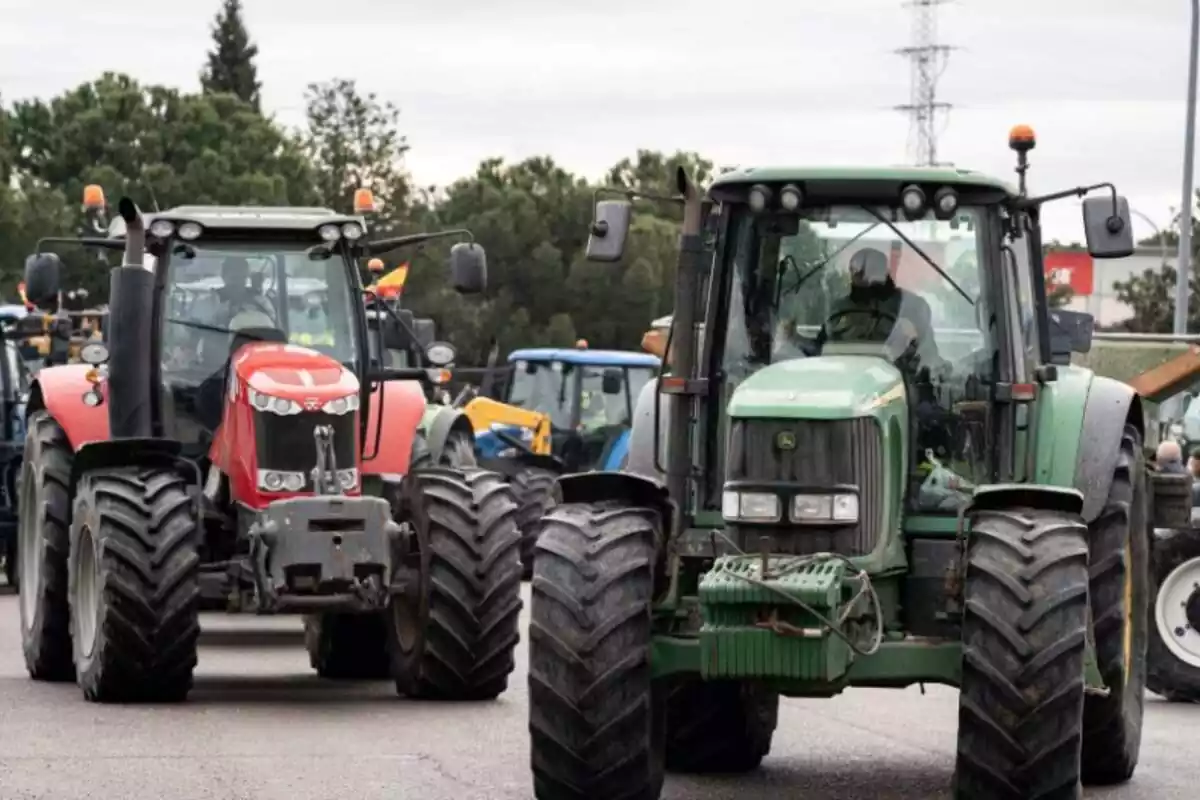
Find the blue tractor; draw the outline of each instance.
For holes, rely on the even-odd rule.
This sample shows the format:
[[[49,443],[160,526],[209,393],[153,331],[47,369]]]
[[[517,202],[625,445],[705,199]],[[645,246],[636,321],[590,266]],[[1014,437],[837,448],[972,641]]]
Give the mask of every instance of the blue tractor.
[[[515,459],[509,478],[520,507],[518,523],[523,534],[522,557],[527,575],[531,569],[535,524],[555,501],[555,481],[559,475],[595,471],[620,471],[628,456],[633,407],[643,387],[656,377],[661,365],[660,359],[648,353],[589,349],[582,339],[575,348],[536,348],[516,350],[508,355],[509,376],[498,398],[509,405],[550,417],[550,458],[518,458],[534,455],[532,428],[494,423],[490,428],[476,431],[476,448],[482,463]]]

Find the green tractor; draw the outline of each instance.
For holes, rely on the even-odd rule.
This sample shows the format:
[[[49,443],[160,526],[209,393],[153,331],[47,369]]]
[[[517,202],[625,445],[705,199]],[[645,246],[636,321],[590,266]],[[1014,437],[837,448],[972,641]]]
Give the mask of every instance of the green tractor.
[[[755,769],[770,749],[781,697],[830,697],[852,687],[901,688],[930,682],[957,687],[961,695],[954,797],[974,800],[1076,797],[1080,784],[1116,784],[1131,778],[1139,757],[1146,669],[1151,513],[1176,520],[1187,511],[1144,467],[1142,401],[1129,386],[1069,364],[1091,335],[1084,315],[1047,311],[1039,218],[1043,203],[1103,190],[1082,202],[1087,243],[1094,258],[1122,258],[1133,251],[1127,202],[1108,184],[1031,197],[1024,187],[1033,132],[1021,125],[1011,134],[1020,186],[966,170],[938,168],[765,168],[726,172],[701,193],[682,170],[677,177],[683,212],[669,372],[643,390],[635,413],[629,462],[623,471],[566,476],[559,481],[563,502],[543,517],[533,568],[529,667],[531,758],[536,798],[659,798],[665,771],[739,773]],[[592,261],[613,262],[623,257],[633,195],[599,201],[587,250]],[[976,281],[955,281],[946,266],[974,261]]]

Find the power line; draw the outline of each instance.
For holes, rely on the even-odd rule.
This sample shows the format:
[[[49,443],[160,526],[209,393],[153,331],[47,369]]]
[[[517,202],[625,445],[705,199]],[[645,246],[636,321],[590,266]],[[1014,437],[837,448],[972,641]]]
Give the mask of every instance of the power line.
[[[910,99],[908,103],[896,106],[896,110],[906,113],[910,119],[910,153],[916,164],[926,166],[939,166],[937,143],[940,121],[946,118],[953,105],[937,100],[937,85],[946,68],[950,51],[956,48],[938,42],[937,8],[950,0],[910,0],[903,5],[912,9],[912,28],[910,45],[896,50],[897,54],[907,58],[911,64]]]

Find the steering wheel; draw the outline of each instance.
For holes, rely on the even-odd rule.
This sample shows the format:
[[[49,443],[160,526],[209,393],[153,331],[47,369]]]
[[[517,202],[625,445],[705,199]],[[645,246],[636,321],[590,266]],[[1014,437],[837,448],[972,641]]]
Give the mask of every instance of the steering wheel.
[[[890,321],[893,327],[897,325],[899,321],[898,316],[878,308],[866,307],[850,307],[835,312],[828,317],[824,326],[830,331],[829,339],[834,339],[835,323],[853,314],[868,315],[872,316],[875,320],[868,334],[872,335],[876,334],[881,321]]]

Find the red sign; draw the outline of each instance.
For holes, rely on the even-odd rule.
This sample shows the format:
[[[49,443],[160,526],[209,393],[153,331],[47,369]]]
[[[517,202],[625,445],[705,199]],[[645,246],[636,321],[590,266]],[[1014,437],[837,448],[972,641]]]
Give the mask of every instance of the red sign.
[[[1069,251],[1050,251],[1044,258],[1045,277],[1048,287],[1063,286],[1069,287],[1074,295],[1087,296],[1094,292],[1094,265],[1092,257],[1087,252]]]

